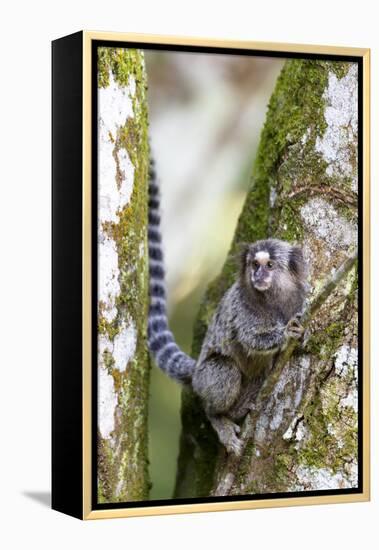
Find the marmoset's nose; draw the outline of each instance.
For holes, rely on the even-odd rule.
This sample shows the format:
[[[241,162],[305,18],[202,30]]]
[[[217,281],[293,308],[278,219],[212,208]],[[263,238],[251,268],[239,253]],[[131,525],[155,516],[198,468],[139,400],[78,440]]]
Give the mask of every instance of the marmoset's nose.
[[[263,280],[265,279],[267,275],[266,271],[263,266],[259,266],[256,272],[255,277],[256,280]]]

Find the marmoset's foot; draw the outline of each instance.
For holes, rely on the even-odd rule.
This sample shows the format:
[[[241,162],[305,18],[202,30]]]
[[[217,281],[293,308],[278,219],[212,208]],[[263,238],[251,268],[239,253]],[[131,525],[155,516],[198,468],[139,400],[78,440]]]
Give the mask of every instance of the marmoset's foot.
[[[243,443],[238,436],[240,432],[240,427],[228,418],[221,416],[215,416],[209,418],[211,423],[217,434],[220,441],[224,446],[229,454],[233,454],[237,456],[241,455],[243,448]]]

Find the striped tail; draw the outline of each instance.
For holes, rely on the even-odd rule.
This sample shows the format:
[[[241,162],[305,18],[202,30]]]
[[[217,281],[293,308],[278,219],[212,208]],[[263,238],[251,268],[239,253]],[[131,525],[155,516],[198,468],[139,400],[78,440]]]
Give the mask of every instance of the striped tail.
[[[174,337],[168,326],[166,302],[165,275],[161,243],[160,222],[160,202],[159,191],[153,159],[150,163],[149,180],[149,213],[148,218],[149,222],[148,230],[150,296],[148,335],[149,348],[153,355],[157,365],[172,378],[180,382],[187,383],[191,382],[192,374],[196,362],[182,351],[175,342]]]

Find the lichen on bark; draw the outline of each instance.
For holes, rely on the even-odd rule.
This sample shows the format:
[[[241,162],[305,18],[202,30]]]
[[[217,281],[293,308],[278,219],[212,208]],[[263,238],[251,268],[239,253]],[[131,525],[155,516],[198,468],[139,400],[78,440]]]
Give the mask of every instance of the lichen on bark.
[[[219,301],[236,276],[237,266],[235,259],[239,244],[271,236],[301,244],[309,265],[309,281],[313,296],[328,275],[338,268],[357,244],[357,65],[353,63],[298,59],[286,62],[270,101],[252,176],[252,184],[237,226],[231,249],[221,274],[210,286],[204,298],[194,330],[193,356],[198,354],[208,324]],[[254,433],[239,464],[227,494],[248,494],[351,487],[357,487],[357,276],[354,268],[332,293],[311,321],[302,346],[298,347],[275,381],[271,394],[262,401],[260,410],[256,412]],[[175,496],[204,496],[211,493],[220,494],[217,490],[227,472],[225,451],[220,448],[195,396],[187,390],[183,393],[182,410],[183,427]]]
[[[98,218],[98,392],[98,497],[100,503],[129,501],[147,499],[149,490],[147,439],[147,416],[149,365],[146,337],[148,302],[147,237],[147,192],[149,156],[147,123],[146,76],[142,51],[133,49],[100,47],[98,51],[98,133],[99,139]]]

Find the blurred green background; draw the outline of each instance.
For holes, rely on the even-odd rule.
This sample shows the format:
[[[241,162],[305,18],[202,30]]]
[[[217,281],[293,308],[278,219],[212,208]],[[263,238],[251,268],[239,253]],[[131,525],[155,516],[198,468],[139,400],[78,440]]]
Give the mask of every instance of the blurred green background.
[[[152,150],[155,157],[162,194],[162,229],[166,268],[170,326],[181,348],[189,354],[191,348],[192,328],[201,300],[208,284],[219,272],[227,254],[250,181],[251,170],[269,99],[284,61],[275,58],[211,54],[185,53],[145,50],[145,56],[148,78],[148,96]],[[151,500],[172,498],[175,480],[180,430],[180,386],[171,380],[154,366],[150,385],[149,437],[150,472],[152,481]]]

